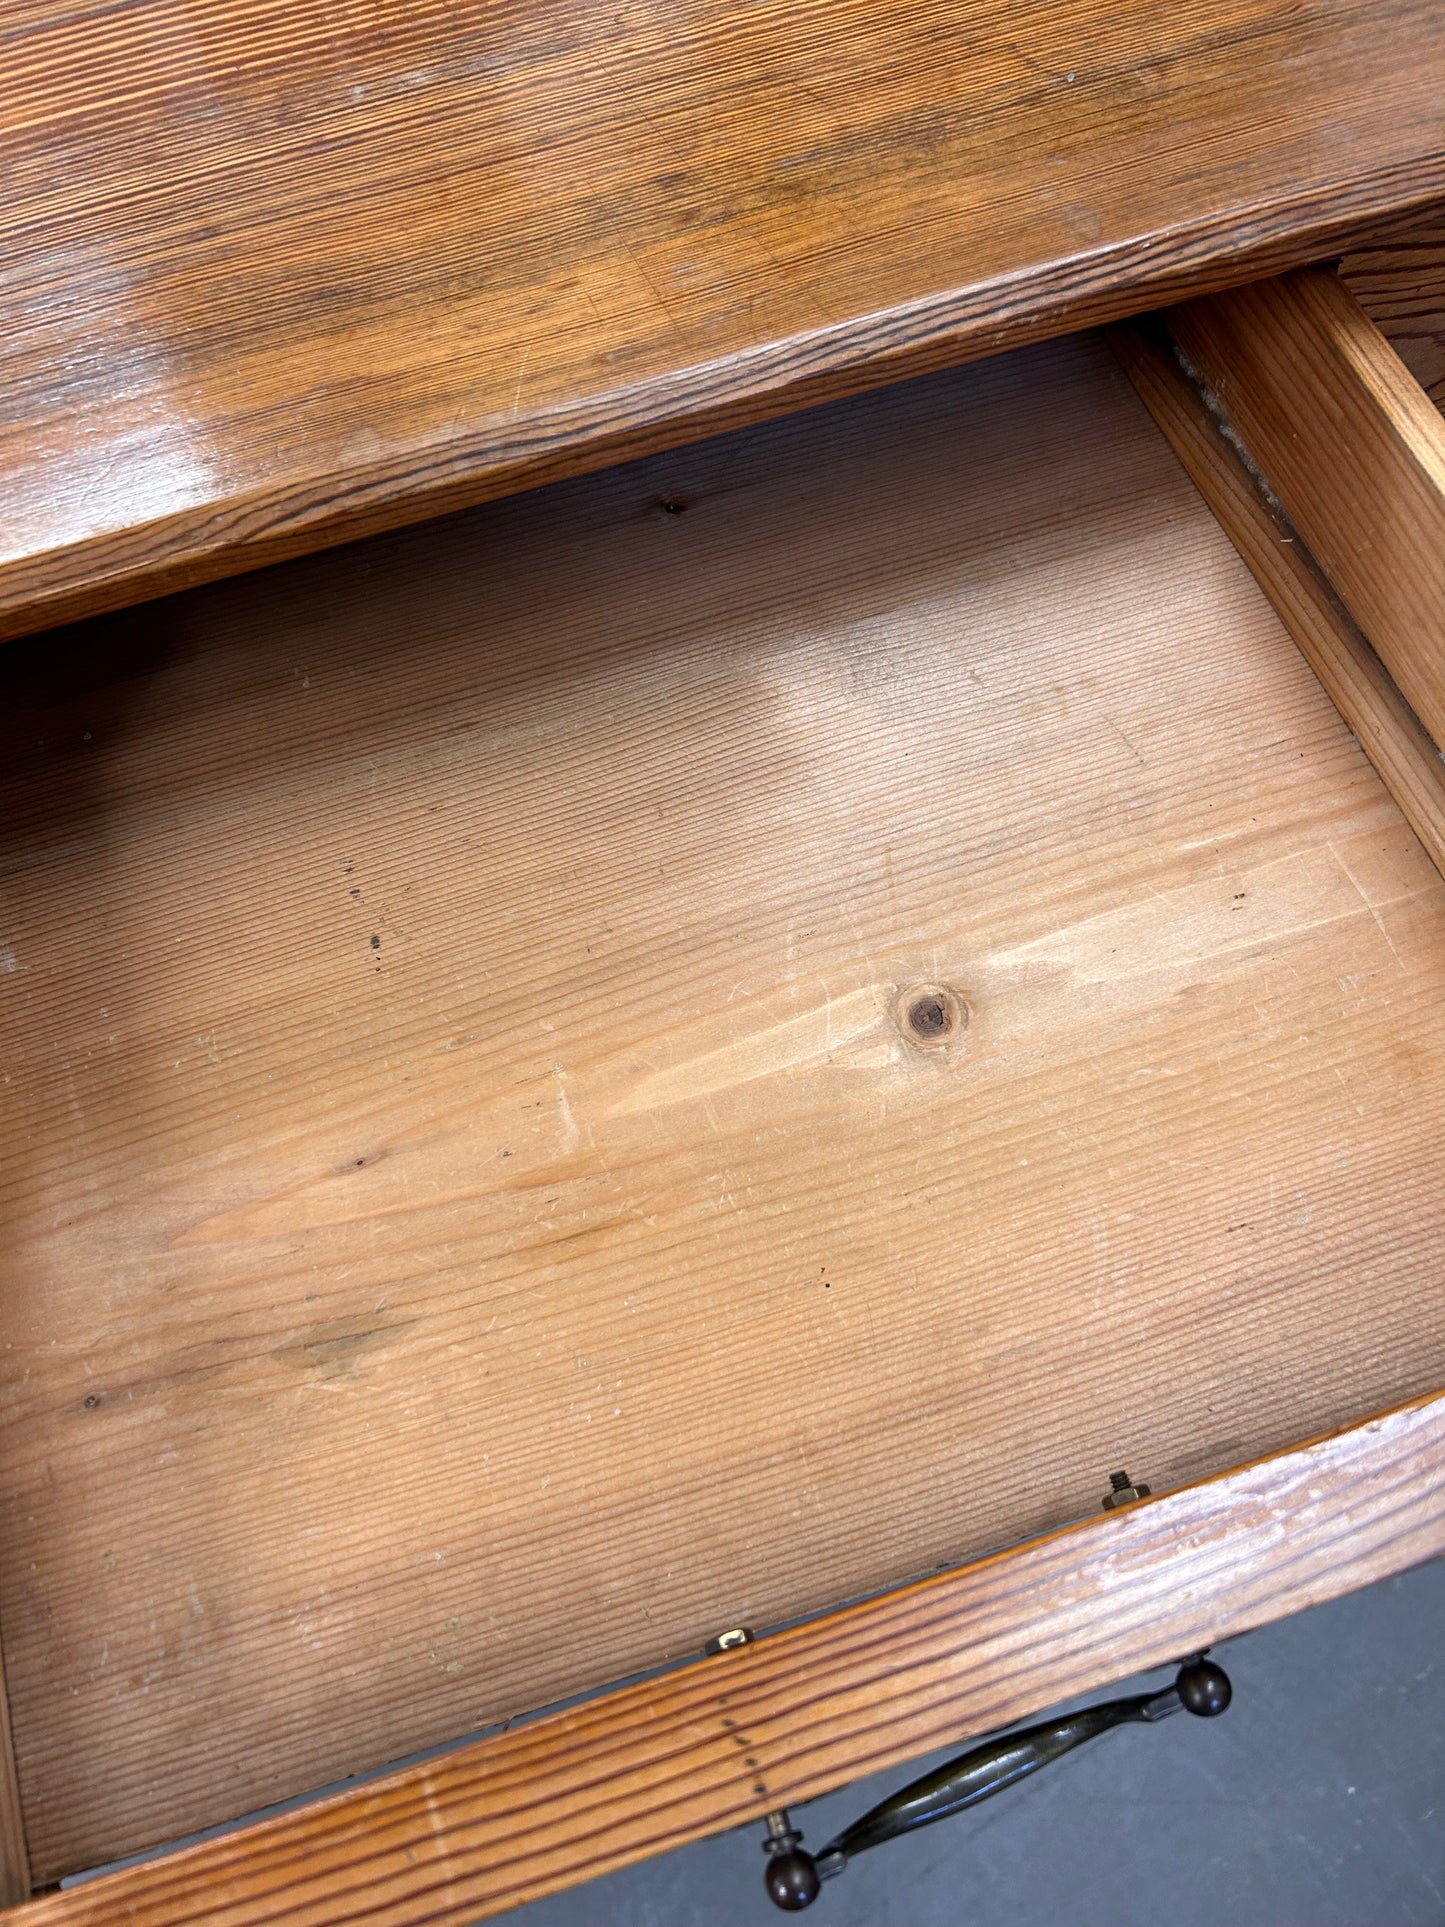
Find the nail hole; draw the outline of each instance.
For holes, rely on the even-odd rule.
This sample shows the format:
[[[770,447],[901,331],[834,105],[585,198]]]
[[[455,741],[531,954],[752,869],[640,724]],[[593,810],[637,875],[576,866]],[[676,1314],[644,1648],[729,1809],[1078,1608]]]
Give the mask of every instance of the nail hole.
[[[967,1009],[962,1000],[947,986],[914,985],[904,990],[898,1002],[900,1026],[908,1040],[922,1047],[945,1046],[954,1041],[967,1024]]]
[[[100,1396],[95,1394],[91,1394],[86,1396],[83,1402],[85,1409],[92,1410],[97,1408],[101,1402]]]
[[[681,515],[686,509],[686,503],[676,498],[660,498],[659,505],[664,513],[673,516]]]

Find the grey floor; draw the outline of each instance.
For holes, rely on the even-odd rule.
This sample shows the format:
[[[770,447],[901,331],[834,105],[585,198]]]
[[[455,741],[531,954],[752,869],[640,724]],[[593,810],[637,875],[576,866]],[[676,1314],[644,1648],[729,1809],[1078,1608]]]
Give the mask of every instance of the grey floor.
[[[824,1927],[1183,1927],[1411,1927],[1445,1921],[1445,1561],[1216,1648],[1235,1681],[1235,1704],[1213,1723],[1179,1716],[1158,1727],[1112,1732],[985,1806],[869,1854],[828,1885],[806,1918]],[[715,1838],[508,1915],[517,1927],[752,1927],[783,1920],[761,1893],[760,1828]],[[925,1764],[858,1784],[794,1814],[813,1847]]]

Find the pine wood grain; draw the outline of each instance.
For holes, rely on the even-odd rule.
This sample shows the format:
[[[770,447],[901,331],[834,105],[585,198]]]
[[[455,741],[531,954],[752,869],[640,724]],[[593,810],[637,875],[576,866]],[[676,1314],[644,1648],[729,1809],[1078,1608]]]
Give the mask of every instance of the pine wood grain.
[[[1110,342],[1150,412],[1372,762],[1438,869],[1445,874],[1445,766],[1434,744],[1282,511],[1249,469],[1197,385],[1185,373],[1164,333],[1146,323],[1129,323],[1109,330]]]
[[[1221,408],[1435,743],[1445,743],[1445,421],[1337,275],[1317,268],[1238,289],[1171,310],[1168,327],[1221,403]]]
[[[1445,412],[1445,217],[1438,217],[1349,248],[1338,269],[1343,280],[1436,405]]]
[[[1091,338],[1030,351],[6,650],[0,748],[1,1339],[8,1348],[0,1473],[0,1601],[32,1864],[40,1881],[296,1793],[697,1648],[721,1625],[782,1623],[1078,1517],[1121,1462],[1163,1488],[1445,1384],[1445,886],[1104,346]],[[916,984],[953,988],[970,1020],[943,1048],[910,1042],[901,1019]]]
[[[1445,194],[1445,18],[1433,0],[1077,0],[796,4],[693,0],[610,8],[416,0],[387,6],[133,0],[123,7],[64,9],[18,0],[7,10],[0,244],[0,631],[15,634],[975,354],[1319,257],[1394,212]]]
[[[1445,1551],[1445,1401],[1433,1400],[1234,1474],[1094,1522],[492,1739],[287,1817],[39,1901],[12,1918],[29,1927],[213,1927],[344,1927],[361,1918],[377,1927],[459,1927],[783,1806],[796,1807],[852,1778],[1015,1720],[1060,1699],[1361,1586]]]

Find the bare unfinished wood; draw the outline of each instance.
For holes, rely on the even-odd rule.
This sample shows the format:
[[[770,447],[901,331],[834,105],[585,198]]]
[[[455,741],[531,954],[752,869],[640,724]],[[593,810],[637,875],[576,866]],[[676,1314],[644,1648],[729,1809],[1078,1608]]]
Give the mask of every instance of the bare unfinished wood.
[[[42,1882],[697,1649],[720,1625],[782,1623],[1092,1510],[1111,1465],[1178,1485],[1445,1384],[1445,886],[1101,341],[1039,349],[3,652],[0,784],[0,1219],[7,1399],[0,1464],[0,1597],[32,1866]],[[951,989],[968,1021],[942,1042],[909,1030],[916,993]]]
[[[308,1927],[461,1927],[696,1838],[800,1802],[932,1748],[1008,1723],[1046,1704],[1380,1579],[1445,1551],[1445,1400],[1433,1400],[1213,1481],[1076,1528],[509,1733],[288,1816],[39,1901],[15,1918],[26,1927]]]
[[[1445,742],[1445,422],[1382,335],[1334,273],[1320,268],[1246,286],[1171,310],[1168,326],[1200,373],[1385,665],[1437,744]]]
[[[1354,733],[1439,870],[1445,873],[1445,766],[1429,736],[1277,505],[1271,502],[1159,331],[1135,322],[1110,330],[1110,343],[1162,431]]]
[[[1342,279],[1436,405],[1445,411],[1445,215],[1437,215],[1378,239],[1350,247],[1338,268]]]
[[[303,0],[160,0],[58,8],[48,0],[9,0],[0,180],[0,635],[44,626],[953,361],[1327,254],[1361,227],[1445,193],[1439,102],[1445,78],[1445,18],[1435,0],[1060,0],[1022,9],[1014,0],[675,1],[666,7],[538,7],[527,0],[388,0],[382,7]]]

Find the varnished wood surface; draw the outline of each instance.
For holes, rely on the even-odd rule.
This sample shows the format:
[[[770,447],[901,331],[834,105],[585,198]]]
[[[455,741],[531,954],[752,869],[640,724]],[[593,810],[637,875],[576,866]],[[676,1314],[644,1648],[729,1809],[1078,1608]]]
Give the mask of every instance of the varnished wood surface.
[[[1134,1508],[487,1741],[251,1830],[41,1900],[13,1918],[20,1927],[315,1927],[459,1927],[787,1804],[807,1830],[803,1801],[932,1748],[1010,1723],[1046,1704],[1322,1601],[1445,1552],[1445,1401],[1435,1400],[1209,1483]],[[758,1865],[757,1842],[742,1835],[736,1851]]]
[[[1436,216],[1377,240],[1352,247],[1339,265],[1342,278],[1437,406],[1445,411],[1445,216]]]
[[[1115,1464],[1166,1487],[1445,1383],[1445,887],[1103,344],[1092,337],[1023,353],[5,651],[0,810],[4,1434],[0,1454],[0,1601],[32,1862],[39,1880],[225,1818],[697,1648],[719,1626],[779,1624],[1091,1511]],[[956,993],[969,1023],[942,1049],[910,1041],[901,1016],[927,984]]]
[[[956,359],[1321,256],[1364,225],[1445,191],[1445,15],[1432,0],[1074,0],[896,0],[634,1],[620,7],[403,0],[396,5],[154,0],[79,10],[13,0],[4,19],[6,108],[0,151],[0,634],[34,628]]]
[[[1445,874],[1445,766],[1434,744],[1285,515],[1248,467],[1196,383],[1187,377],[1168,338],[1156,324],[1127,323],[1109,330],[1111,344],[1164,434],[1376,768],[1439,871]]]
[[[27,1898],[31,1891],[29,1861],[17,1775],[7,1693],[5,1688],[3,1668],[0,1664],[0,1906],[11,1906]]]
[[[1167,323],[1386,667],[1437,744],[1445,744],[1445,420],[1337,275],[1318,268],[1207,297],[1171,311]]]

